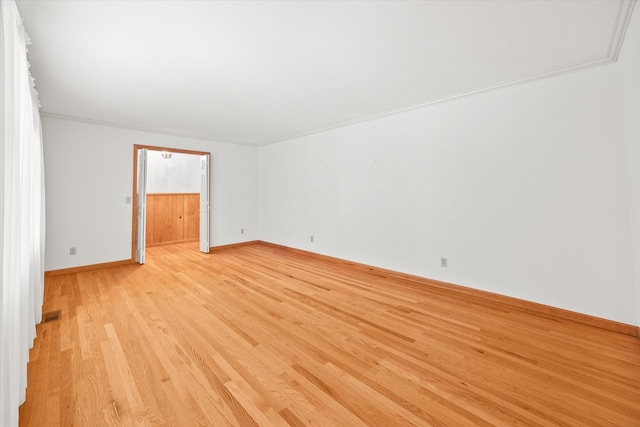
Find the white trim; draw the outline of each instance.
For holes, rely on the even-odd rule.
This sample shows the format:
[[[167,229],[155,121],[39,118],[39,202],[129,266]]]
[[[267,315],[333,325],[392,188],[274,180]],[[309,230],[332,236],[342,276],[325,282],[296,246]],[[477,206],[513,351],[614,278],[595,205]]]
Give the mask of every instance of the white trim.
[[[531,82],[544,79],[566,73],[578,71],[590,68],[615,63],[609,56],[603,56],[583,63],[547,72],[510,80],[491,85],[486,86],[430,100],[425,102],[387,111],[326,127],[317,129],[285,138],[261,144],[260,146],[265,146],[331,130],[338,128],[369,121],[399,113],[420,108],[455,99],[519,84]]]
[[[80,122],[84,123],[132,130],[159,134],[190,138],[211,142],[215,142],[247,146],[257,146],[256,144],[243,141],[236,141],[220,139],[212,139],[204,135],[194,133],[174,131],[149,127],[129,125],[90,119],[67,115],[44,112],[41,108],[40,115],[41,117],[45,117]]]
[[[635,6],[636,0],[626,0],[620,3],[620,9],[617,21],[614,30],[608,52],[608,56],[613,62],[617,61],[632,14]]]

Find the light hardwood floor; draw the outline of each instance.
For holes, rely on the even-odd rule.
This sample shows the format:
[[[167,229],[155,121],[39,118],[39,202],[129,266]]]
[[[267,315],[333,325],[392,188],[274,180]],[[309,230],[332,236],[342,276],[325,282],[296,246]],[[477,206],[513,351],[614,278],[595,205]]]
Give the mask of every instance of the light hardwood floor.
[[[197,252],[197,244],[150,247],[146,266],[130,265],[46,278],[45,311],[61,309],[63,319],[38,326],[38,336],[29,362],[27,398],[20,411],[20,426],[170,425],[175,426],[404,426],[563,425],[640,426],[640,339],[431,286],[428,281],[325,260],[263,244],[226,249],[207,255]]]

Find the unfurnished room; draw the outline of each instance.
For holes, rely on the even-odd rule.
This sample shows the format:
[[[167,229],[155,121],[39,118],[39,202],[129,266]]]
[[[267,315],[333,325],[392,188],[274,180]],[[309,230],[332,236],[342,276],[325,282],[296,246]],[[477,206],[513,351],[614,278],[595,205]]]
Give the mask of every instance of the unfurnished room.
[[[321,426],[640,426],[640,18],[636,0],[276,1],[107,0],[49,1],[0,0],[0,426]]]

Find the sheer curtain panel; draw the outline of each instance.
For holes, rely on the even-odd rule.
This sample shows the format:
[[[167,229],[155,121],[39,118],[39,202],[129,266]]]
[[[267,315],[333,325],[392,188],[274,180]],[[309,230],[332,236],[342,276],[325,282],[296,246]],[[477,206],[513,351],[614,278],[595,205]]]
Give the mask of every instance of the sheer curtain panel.
[[[44,178],[41,128],[37,96],[29,70],[27,51],[29,40],[26,35],[14,0],[2,0],[0,4],[1,21],[0,44],[0,247],[0,427],[18,426],[18,407],[25,399],[29,353],[36,333],[35,325],[41,321],[44,286]]]

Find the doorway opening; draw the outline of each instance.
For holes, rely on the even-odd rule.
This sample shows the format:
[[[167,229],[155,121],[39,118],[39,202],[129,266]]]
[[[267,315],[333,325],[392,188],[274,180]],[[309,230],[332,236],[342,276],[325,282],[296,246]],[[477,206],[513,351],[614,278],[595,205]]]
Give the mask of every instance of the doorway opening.
[[[133,179],[132,252],[132,260],[141,264],[145,263],[145,253],[148,239],[152,239],[153,230],[148,228],[148,221],[154,227],[156,235],[164,235],[150,244],[155,244],[177,236],[183,239],[186,231],[189,237],[199,241],[199,250],[208,254],[210,246],[210,153],[206,152],[141,145],[134,145]],[[154,164],[158,167],[157,159],[169,160],[173,157],[182,159],[183,169],[188,163],[188,174],[191,178],[180,177],[181,184],[162,182],[161,170],[153,169],[151,188],[156,190],[161,186],[163,194],[154,194],[153,203],[169,203],[174,209],[168,208],[177,217],[172,219],[170,215],[160,216],[156,222],[147,215],[150,200],[148,190],[150,165]],[[170,188],[188,188],[191,192],[187,194],[169,193]],[[178,201],[183,202],[182,211],[175,205]],[[197,223],[197,236],[194,232],[193,224]],[[168,232],[160,229],[164,226],[169,227]],[[190,204],[196,200],[197,206]]]

